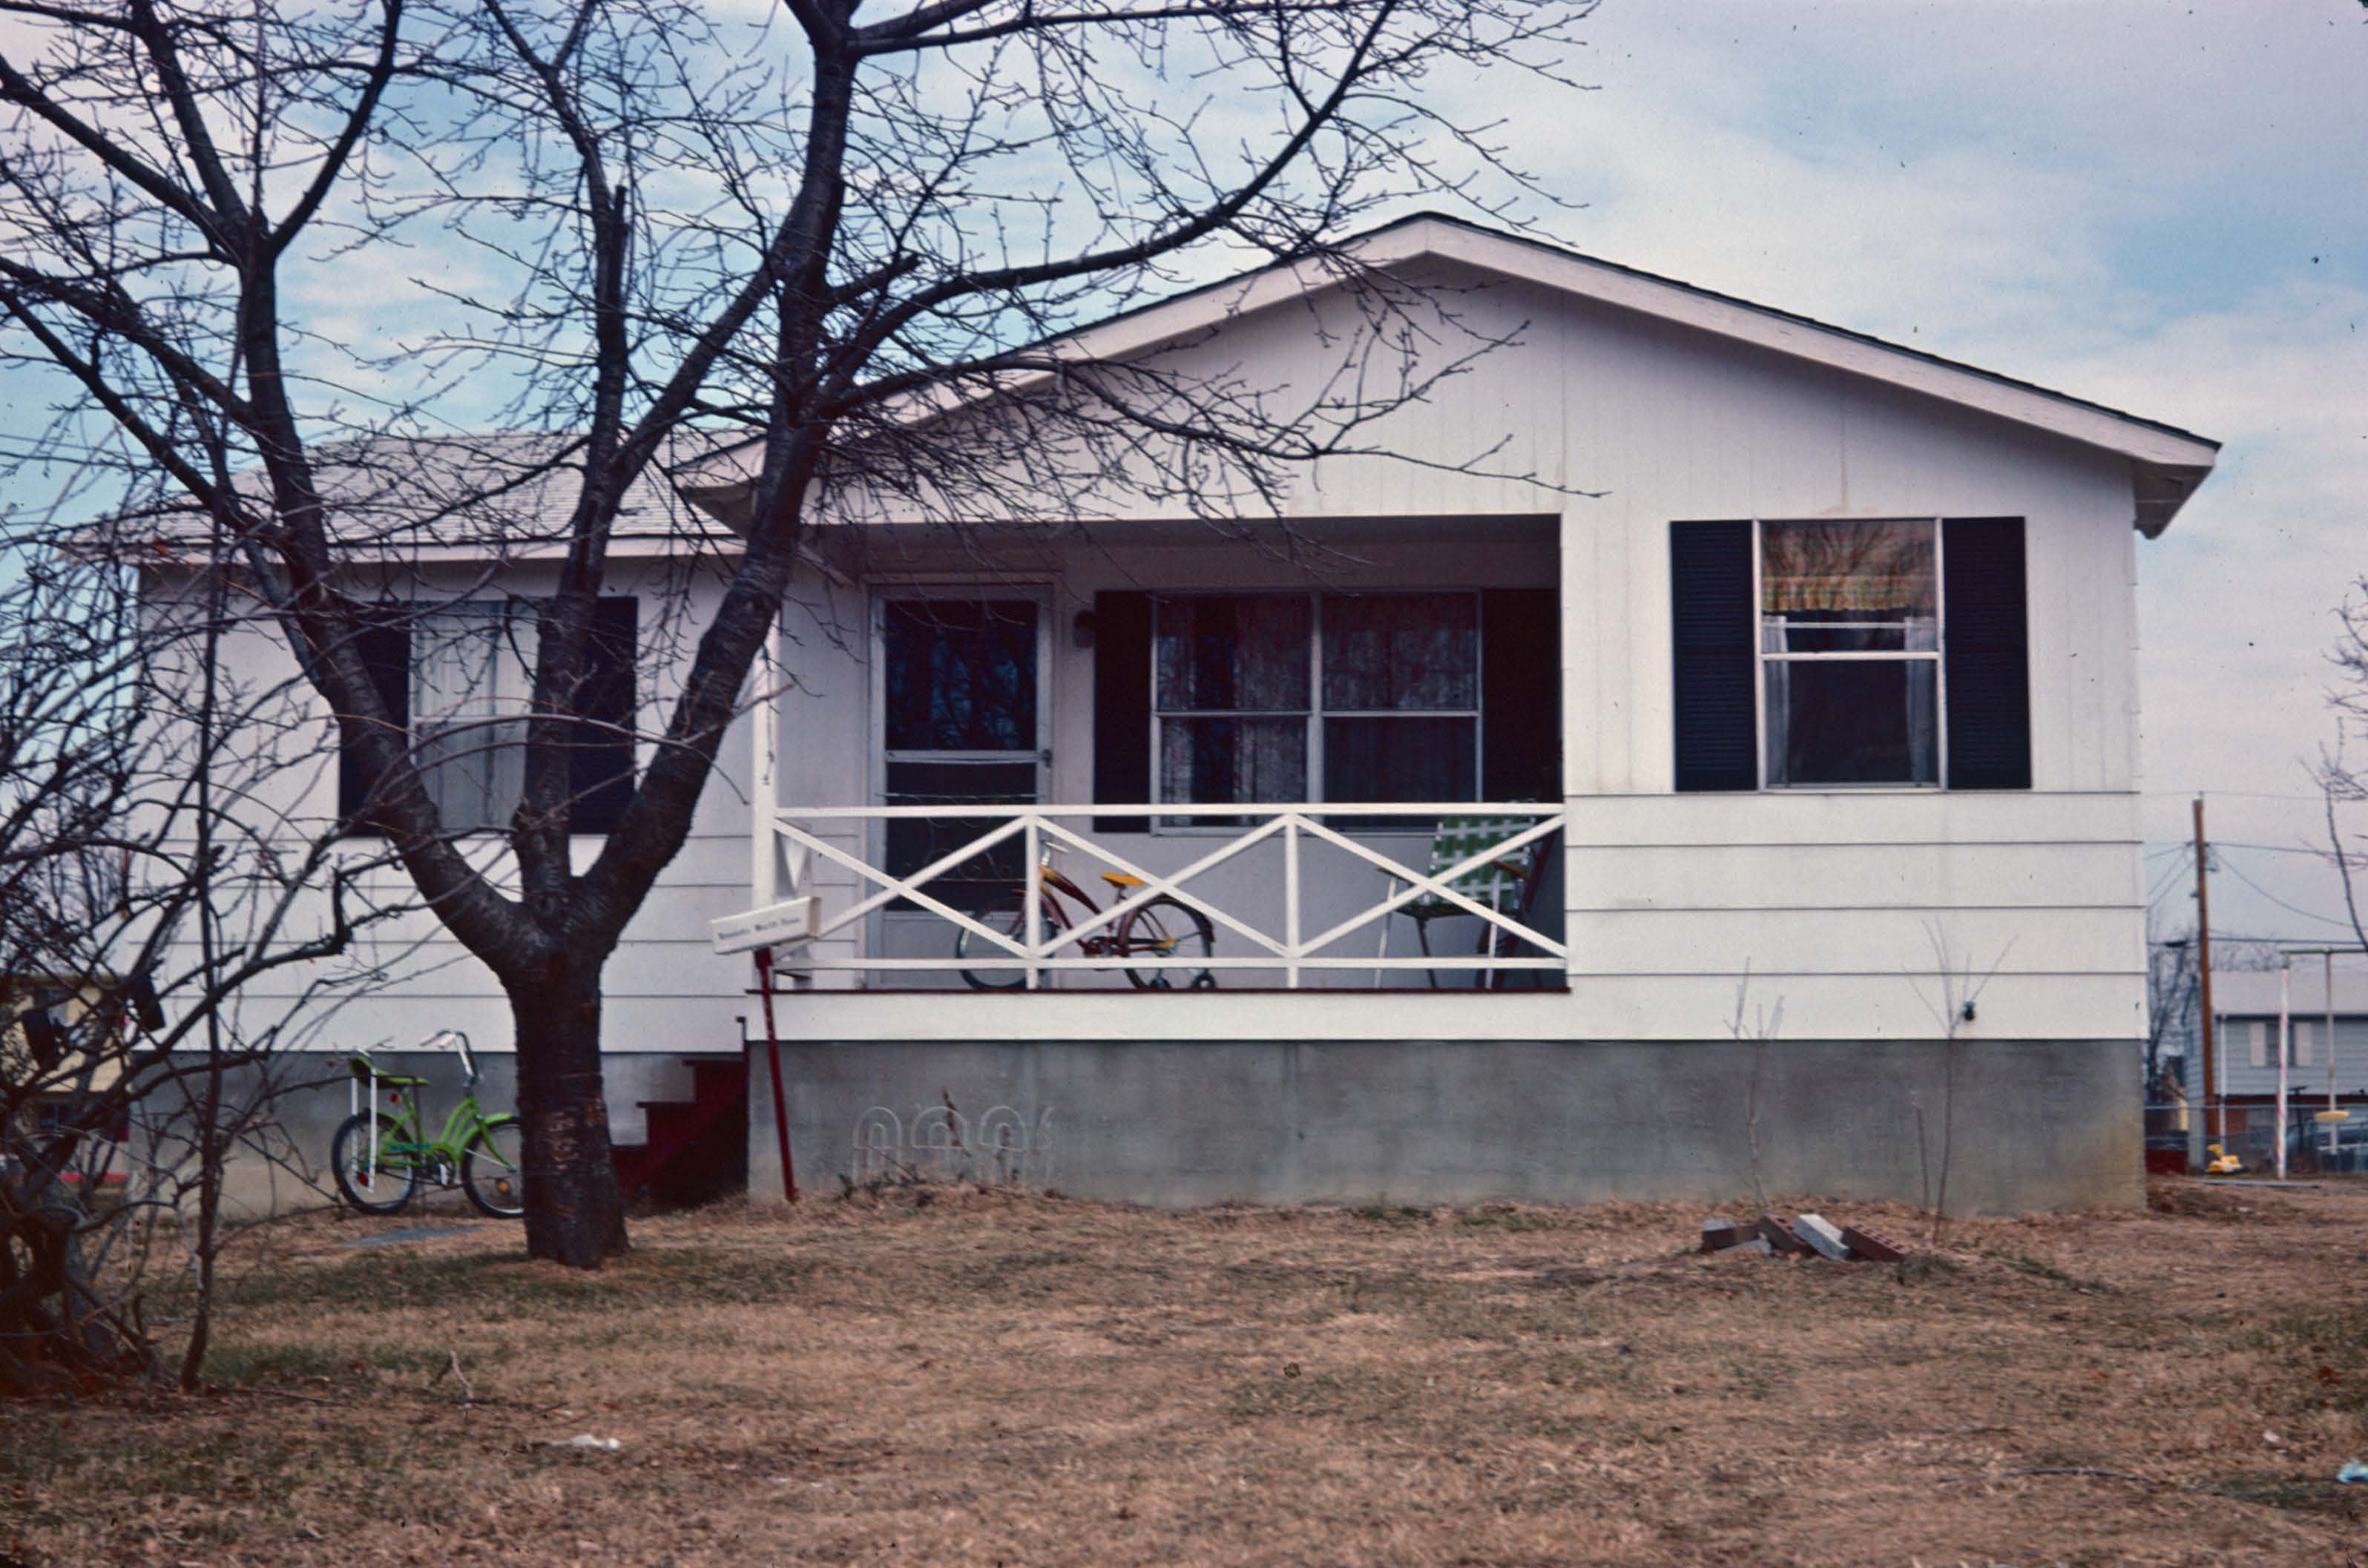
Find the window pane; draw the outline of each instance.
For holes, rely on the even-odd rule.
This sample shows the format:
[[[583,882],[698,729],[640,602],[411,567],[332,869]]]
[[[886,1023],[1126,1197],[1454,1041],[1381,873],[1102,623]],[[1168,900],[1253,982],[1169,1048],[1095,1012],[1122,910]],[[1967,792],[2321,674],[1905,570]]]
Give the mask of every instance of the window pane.
[[[1935,704],[1938,662],[1932,659],[1771,661],[1764,665],[1769,782],[1771,786],[1833,784],[1932,784],[1938,779]]]
[[[1329,801],[1463,801],[1476,799],[1475,720],[1456,718],[1349,718],[1325,721],[1325,799]],[[1374,820],[1342,818],[1341,824]]]
[[[1309,645],[1312,611],[1310,599],[1296,595],[1163,598],[1157,607],[1156,663],[1156,707],[1163,712],[1199,710],[1304,711],[1309,705]]]
[[[412,635],[414,727],[424,784],[448,834],[506,830],[522,795],[526,713],[537,642],[537,623],[529,607],[503,600],[450,604],[415,619]]]
[[[1475,597],[1469,594],[1327,596],[1324,601],[1324,706],[1332,710],[1470,710],[1478,707],[1478,635]]]
[[[1920,520],[1873,522],[1771,521],[1761,524],[1763,648],[1772,652],[1838,652],[1865,650],[1932,650],[1938,646],[1933,523]]]
[[[892,750],[1035,750],[1037,742],[1036,604],[1027,601],[975,602],[898,599],[884,607],[883,633],[886,746]]]
[[[1304,801],[1307,797],[1307,722],[1302,719],[1167,718],[1160,725],[1160,797],[1164,801],[1202,803]]]

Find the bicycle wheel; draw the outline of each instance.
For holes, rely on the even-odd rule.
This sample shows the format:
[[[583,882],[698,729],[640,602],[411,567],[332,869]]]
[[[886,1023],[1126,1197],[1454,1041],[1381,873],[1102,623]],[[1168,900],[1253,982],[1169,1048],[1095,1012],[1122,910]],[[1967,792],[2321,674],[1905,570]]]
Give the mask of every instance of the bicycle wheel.
[[[1024,943],[1025,913],[1021,892],[1015,889],[984,910],[973,912],[973,918],[1016,941]],[[1024,970],[997,968],[980,971],[961,970],[961,977],[971,988],[984,990],[1024,988],[1026,983]],[[1008,956],[1007,950],[966,927],[958,927],[954,949],[958,958]]]
[[[488,1119],[461,1156],[461,1182],[470,1200],[481,1211],[493,1218],[517,1218],[523,1215],[523,1126],[514,1115]]]
[[[410,1152],[395,1152],[404,1142],[404,1131],[397,1119],[382,1111],[352,1114],[339,1126],[332,1141],[331,1162],[337,1188],[348,1205],[365,1212],[381,1214],[398,1213],[412,1200],[420,1182],[420,1161]],[[375,1160],[370,1141],[375,1127]]]
[[[1205,914],[1172,897],[1165,895],[1156,898],[1121,921],[1114,941],[1120,954],[1178,959],[1208,958],[1213,950],[1213,929]],[[1141,989],[1170,989],[1186,983],[1192,989],[1213,989],[1216,983],[1212,971],[1163,968],[1126,971],[1133,984]]]

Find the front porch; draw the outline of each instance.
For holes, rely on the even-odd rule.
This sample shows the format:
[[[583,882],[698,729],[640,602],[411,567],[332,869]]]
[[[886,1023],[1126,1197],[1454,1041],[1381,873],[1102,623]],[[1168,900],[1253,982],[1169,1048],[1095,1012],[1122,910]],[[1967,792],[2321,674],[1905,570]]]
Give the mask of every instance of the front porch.
[[[1133,993],[1560,989],[1564,985],[1561,521],[1541,515],[1264,524],[1224,539],[1186,522],[1045,534],[1019,528],[964,541],[844,529],[776,632],[755,704],[749,913],[716,923],[719,949],[768,949],[787,990]]]
[[[765,946],[791,988],[896,990],[1100,990],[1168,994],[1221,990],[1564,988],[1568,953],[1562,938],[1558,847],[1567,816],[1561,802],[966,804],[953,822],[939,805],[780,809],[758,854],[753,913],[717,924],[717,945],[739,951]],[[893,869],[902,826],[957,841],[919,866]]]

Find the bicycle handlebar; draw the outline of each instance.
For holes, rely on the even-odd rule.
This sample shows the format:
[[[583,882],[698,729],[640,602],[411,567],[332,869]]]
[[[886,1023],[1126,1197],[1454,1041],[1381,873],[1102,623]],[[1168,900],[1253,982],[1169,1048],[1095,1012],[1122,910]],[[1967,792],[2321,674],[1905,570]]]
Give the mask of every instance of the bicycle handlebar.
[[[417,1049],[426,1050],[449,1038],[455,1042],[454,1048],[462,1063],[468,1085],[472,1087],[480,1076],[476,1062],[467,1036],[463,1031],[452,1028],[444,1028],[430,1033],[420,1040]]]

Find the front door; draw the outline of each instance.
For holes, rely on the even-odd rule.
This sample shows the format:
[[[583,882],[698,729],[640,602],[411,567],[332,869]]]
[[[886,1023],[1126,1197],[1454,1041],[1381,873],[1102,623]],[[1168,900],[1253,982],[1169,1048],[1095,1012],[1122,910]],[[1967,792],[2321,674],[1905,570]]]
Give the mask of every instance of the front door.
[[[1020,597],[974,597],[940,594],[892,597],[879,601],[875,712],[879,715],[878,798],[888,806],[1031,803],[1041,801],[1049,756],[1042,741],[1046,712],[1042,641],[1047,619],[1038,600]],[[886,870],[901,877],[926,866],[992,827],[995,820],[950,815],[889,821],[879,846]],[[984,909],[1021,883],[1022,842],[1015,836],[930,881],[925,891],[959,909]],[[951,925],[901,900],[883,923],[880,950],[886,956],[919,956],[951,950]]]

